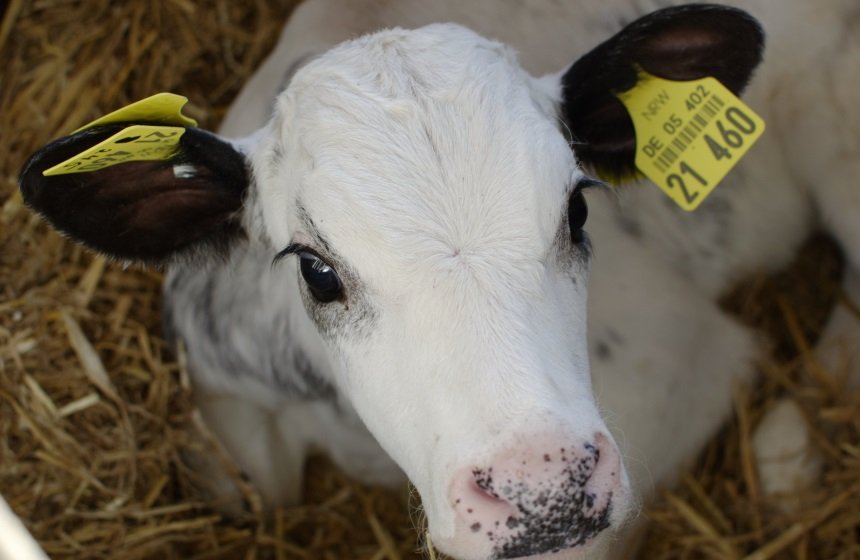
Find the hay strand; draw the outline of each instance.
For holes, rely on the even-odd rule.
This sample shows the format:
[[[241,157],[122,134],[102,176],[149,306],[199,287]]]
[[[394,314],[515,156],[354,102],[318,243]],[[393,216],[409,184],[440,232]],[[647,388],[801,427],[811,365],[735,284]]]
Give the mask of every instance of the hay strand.
[[[119,397],[98,354],[84,334],[77,322],[65,312],[59,312],[66,329],[70,345],[77,355],[85,373],[92,383],[115,402],[120,402]]]
[[[808,519],[794,524],[773,540],[755,552],[745,557],[744,560],[769,560],[773,558],[780,552],[831,516],[851,498],[857,494],[860,487],[854,487],[843,492],[820,507],[816,513]]]

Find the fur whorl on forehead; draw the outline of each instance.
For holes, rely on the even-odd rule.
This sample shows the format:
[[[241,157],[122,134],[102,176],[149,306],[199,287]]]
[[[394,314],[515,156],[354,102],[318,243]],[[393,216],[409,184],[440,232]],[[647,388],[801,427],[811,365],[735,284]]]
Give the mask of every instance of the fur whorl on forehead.
[[[407,255],[426,262],[442,254],[473,255],[490,251],[509,262],[545,254],[554,239],[567,192],[579,173],[567,142],[559,132],[551,93],[519,67],[512,50],[457,25],[432,25],[412,31],[388,30],[348,42],[307,64],[295,76],[279,101],[274,136],[269,137],[258,161],[263,168],[277,158],[279,169],[262,169],[262,197],[281,197],[284,183],[290,181],[290,200],[302,200],[310,214],[338,223],[333,234],[349,245],[356,239],[385,238],[385,259]],[[269,215],[294,214],[286,200],[282,209]],[[285,243],[293,233],[281,232]],[[355,251],[369,250],[364,242]]]

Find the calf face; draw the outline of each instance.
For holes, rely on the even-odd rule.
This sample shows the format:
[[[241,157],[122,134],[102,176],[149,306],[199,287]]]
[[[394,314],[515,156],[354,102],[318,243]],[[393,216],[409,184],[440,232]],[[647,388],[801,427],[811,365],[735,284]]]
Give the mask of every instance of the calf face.
[[[514,557],[542,547],[561,548],[586,539],[625,514],[627,492],[618,454],[591,397],[585,333],[585,307],[589,246],[581,227],[586,215],[581,189],[587,183],[555,121],[553,95],[519,69],[508,50],[455,26],[433,26],[414,33],[394,29],[337,48],[301,70],[279,102],[271,133],[253,157],[267,234],[273,244],[298,257],[282,263],[300,268],[304,307],[331,349],[340,387],[386,450],[402,466],[422,496],[437,544],[464,557],[484,558],[494,549]],[[578,512],[589,528],[577,536],[546,533],[540,543],[531,538],[552,509]]]
[[[629,486],[617,447],[602,420],[592,396],[585,333],[585,309],[590,243],[583,229],[587,212],[582,190],[593,184],[576,160],[618,174],[631,170],[635,142],[629,117],[612,93],[635,86],[638,67],[669,79],[693,79],[712,74],[737,91],[743,86],[760,56],[761,35],[756,24],[739,11],[702,5],[661,11],[639,20],[558,75],[537,79],[525,74],[508,48],[454,25],[435,25],[413,31],[389,30],[341,45],[303,67],[279,99],[274,119],[248,143],[244,154],[205,132],[189,128],[173,161],[135,162],[70,176],[42,177],[41,171],[114,132],[104,126],[57,141],[33,156],[21,177],[25,199],[61,229],[106,252],[124,258],[163,261],[187,254],[223,252],[242,236],[270,248],[276,266],[293,268],[309,326],[320,336],[335,370],[334,385],[351,403],[375,437],[405,471],[421,495],[434,544],[459,559],[514,558],[567,550],[572,558],[585,554],[605,529],[619,525],[630,510]]]

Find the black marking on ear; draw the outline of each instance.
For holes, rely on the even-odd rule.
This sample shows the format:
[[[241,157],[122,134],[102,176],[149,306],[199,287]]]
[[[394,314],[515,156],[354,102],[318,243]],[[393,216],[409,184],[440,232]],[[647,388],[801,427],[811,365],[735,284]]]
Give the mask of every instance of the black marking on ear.
[[[626,109],[613,93],[630,90],[638,82],[638,67],[656,76],[671,80],[686,81],[713,76],[735,93],[742,92],[762,58],[764,33],[756,20],[741,10],[724,6],[705,4],[690,4],[656,11],[635,21],[582,57],[562,77],[563,95],[562,115],[572,135],[571,141],[578,157],[586,164],[611,180],[635,174],[635,135],[632,121]]]
[[[153,263],[164,263],[205,248],[207,252],[225,254],[230,243],[244,236],[240,215],[250,180],[244,157],[229,144],[215,135],[196,128],[187,128],[175,153],[168,161],[132,161],[89,172],[45,177],[42,172],[106,139],[132,123],[120,123],[95,127],[52,142],[31,156],[18,179],[25,202],[60,231],[96,250],[114,257]],[[176,166],[185,171],[193,168],[194,172],[175,173]]]

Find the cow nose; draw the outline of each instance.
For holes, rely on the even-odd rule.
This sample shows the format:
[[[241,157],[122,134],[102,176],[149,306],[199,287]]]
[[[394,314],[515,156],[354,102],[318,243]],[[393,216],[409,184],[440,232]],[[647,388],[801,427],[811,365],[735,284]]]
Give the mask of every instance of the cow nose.
[[[627,496],[623,486],[620,456],[611,438],[598,432],[592,440],[567,445],[559,443],[560,438],[535,438],[525,446],[500,452],[484,465],[464,468],[457,472],[450,487],[450,497],[455,512],[458,536],[450,543],[452,547],[472,551],[482,550],[494,558],[503,559],[524,557],[579,547],[610,526],[613,508]]]

